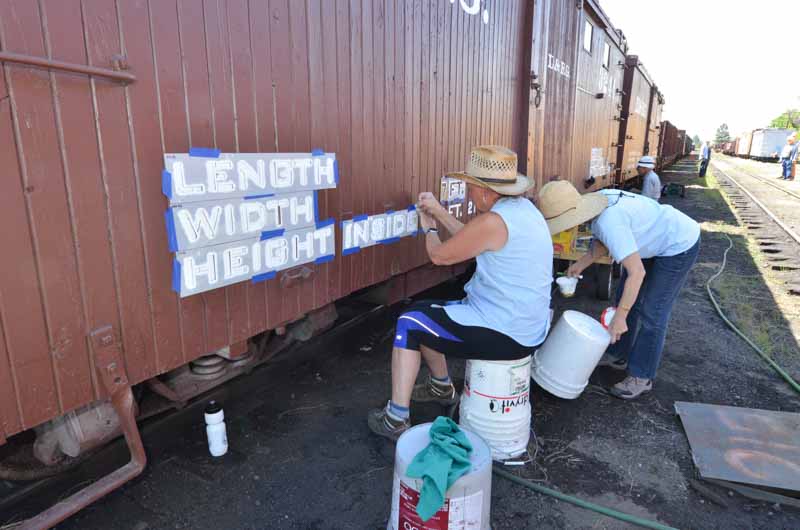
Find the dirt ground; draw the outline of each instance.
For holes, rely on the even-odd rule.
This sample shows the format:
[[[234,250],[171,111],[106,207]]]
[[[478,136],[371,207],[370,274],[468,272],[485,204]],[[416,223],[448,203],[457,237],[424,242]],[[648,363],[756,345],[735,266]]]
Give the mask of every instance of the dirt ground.
[[[224,529],[245,528],[328,529],[385,528],[390,506],[394,446],[369,434],[365,421],[367,409],[382,405],[388,397],[392,326],[395,309],[320,345],[312,360],[264,367],[228,386],[224,396],[231,452],[217,461],[208,456],[200,410],[177,428],[145,430],[150,462],[143,476],[60,525],[61,529]],[[715,486],[708,486],[730,501],[728,509],[712,504],[690,486],[696,474],[685,434],[672,405],[679,400],[778,410],[798,411],[798,398],[749,347],[724,326],[706,297],[705,283],[718,268],[730,234],[734,241],[725,277],[749,277],[761,290],[752,302],[755,311],[768,313],[774,340],[789,344],[779,360],[794,377],[800,377],[797,345],[763,281],[756,263],[731,211],[716,189],[692,177],[693,165],[685,162],[662,174],[662,180],[690,183],[685,198],[666,199],[704,224],[701,255],[674,310],[663,361],[653,392],[637,402],[623,402],[607,395],[604,388],[623,376],[607,368],[596,371],[587,390],[575,401],[560,400],[533,386],[535,461],[516,472],[557,490],[679,528],[714,529],[788,529],[800,527],[800,511],[746,499]],[[493,529],[628,528],[625,524],[534,493],[495,476],[492,486],[492,525]],[[568,301],[555,296],[556,316],[569,307],[597,316],[607,304],[594,299],[591,280],[579,284],[578,296]],[[432,419],[438,412],[429,408],[412,410],[416,422]],[[459,285],[447,285],[439,290],[457,298]],[[463,364],[451,363],[453,377],[463,376]]]

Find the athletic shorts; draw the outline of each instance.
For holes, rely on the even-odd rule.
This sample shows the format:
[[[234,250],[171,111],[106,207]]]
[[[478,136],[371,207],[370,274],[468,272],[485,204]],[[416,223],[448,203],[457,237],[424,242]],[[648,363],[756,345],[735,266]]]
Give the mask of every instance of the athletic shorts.
[[[531,347],[523,346],[507,335],[486,327],[461,325],[450,318],[444,309],[448,302],[437,300],[427,300],[413,303],[398,319],[395,336],[394,346],[419,351],[422,344],[448,357],[487,360],[516,360],[532,355],[538,346]]]

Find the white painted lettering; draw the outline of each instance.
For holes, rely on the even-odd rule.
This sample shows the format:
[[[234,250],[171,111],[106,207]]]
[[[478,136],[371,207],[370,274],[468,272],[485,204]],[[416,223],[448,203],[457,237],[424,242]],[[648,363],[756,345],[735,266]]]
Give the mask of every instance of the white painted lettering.
[[[193,243],[199,240],[202,232],[205,237],[209,240],[213,240],[216,236],[222,212],[222,207],[218,206],[211,207],[211,213],[204,207],[198,208],[195,212],[194,217],[189,210],[178,210],[177,215],[181,227],[188,240]]]
[[[386,222],[385,218],[381,217],[377,217],[372,219],[370,230],[370,236],[372,240],[376,242],[381,240],[386,239]]]
[[[267,210],[264,203],[257,201],[246,201],[241,203],[239,208],[240,212],[240,224],[241,228],[244,233],[249,233],[263,230],[267,223]]]
[[[277,237],[275,238],[268,239],[264,242],[265,259],[267,270],[276,270],[286,264],[289,260],[288,244],[285,237]]]
[[[186,182],[184,163],[178,161],[173,163],[171,173],[173,182],[175,186],[175,191],[178,196],[197,195],[201,195],[205,193],[205,187],[202,183],[190,184]]]
[[[353,227],[353,240],[354,246],[362,247],[367,245],[369,242],[369,224],[367,220],[352,223]]]
[[[182,272],[184,279],[184,284],[188,290],[197,288],[198,284],[198,277],[203,276],[207,277],[208,283],[212,285],[217,283],[219,279],[218,274],[217,253],[213,251],[207,253],[205,263],[196,263],[194,257],[188,256],[183,260],[182,267]]]
[[[312,161],[308,159],[299,159],[294,161],[294,167],[298,170],[299,178],[299,184],[302,186],[308,186],[310,168],[312,167]]]
[[[233,204],[228,204],[224,206],[225,224],[225,232],[228,236],[232,236],[236,234],[235,210]]]
[[[211,160],[205,162],[208,189],[210,193],[228,193],[236,190],[236,184],[229,177],[228,172],[233,169],[233,161],[225,159]]]
[[[314,161],[314,169],[315,185],[321,185],[324,179],[329,184],[335,184],[335,161],[331,158],[320,159],[316,158]]]
[[[270,162],[270,184],[277,189],[287,188],[292,186],[294,179],[294,167],[291,159],[275,159]]]
[[[319,241],[319,256],[324,256],[330,254],[333,250],[332,248],[330,253],[327,247],[327,241],[333,234],[333,225],[329,225],[320,229],[314,230],[313,237]]]
[[[262,160],[256,160],[256,169],[251,164],[244,160],[239,160],[237,163],[237,170],[239,178],[239,186],[242,191],[248,190],[249,183],[252,182],[258,189],[266,189],[267,182],[265,166],[265,162]]]
[[[248,275],[250,271],[248,266],[244,264],[243,259],[248,253],[248,248],[245,246],[240,246],[223,250],[223,261],[224,279],[227,280],[241,276]]]
[[[302,216],[307,224],[315,221],[314,210],[314,203],[312,195],[299,198],[297,197],[292,197],[289,201],[289,208],[291,225],[298,225],[301,221]]]
[[[291,235],[291,240],[292,256],[295,261],[299,261],[302,259],[300,255],[302,251],[306,255],[305,259],[310,259],[314,257],[314,237],[312,232],[308,232],[302,235],[297,234]]]

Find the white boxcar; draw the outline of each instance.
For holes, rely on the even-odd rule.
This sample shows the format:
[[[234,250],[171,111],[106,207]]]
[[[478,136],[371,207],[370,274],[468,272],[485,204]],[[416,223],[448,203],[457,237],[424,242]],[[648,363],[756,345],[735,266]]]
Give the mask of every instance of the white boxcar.
[[[769,128],[765,129],[760,129],[753,131],[750,152],[750,158],[761,160],[777,160],[778,156],[786,142],[788,135],[792,133],[790,129]]]

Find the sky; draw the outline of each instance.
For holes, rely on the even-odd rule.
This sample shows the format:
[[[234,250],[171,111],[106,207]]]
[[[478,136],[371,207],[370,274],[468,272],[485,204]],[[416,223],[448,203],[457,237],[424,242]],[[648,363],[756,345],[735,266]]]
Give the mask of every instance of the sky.
[[[627,36],[630,54],[638,55],[666,99],[664,118],[693,135],[698,134],[703,140],[711,139],[720,124],[727,123],[733,138],[748,130],[768,126],[770,121],[789,108],[800,108],[800,2],[784,0],[760,0],[756,2],[736,2],[716,0],[599,0],[601,6],[616,27]]]

